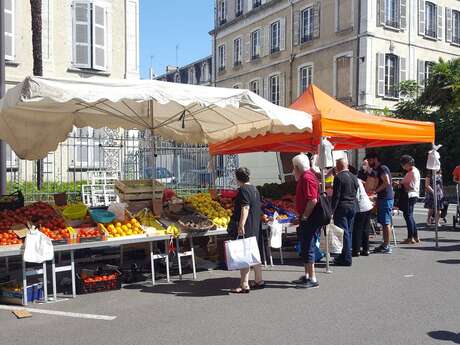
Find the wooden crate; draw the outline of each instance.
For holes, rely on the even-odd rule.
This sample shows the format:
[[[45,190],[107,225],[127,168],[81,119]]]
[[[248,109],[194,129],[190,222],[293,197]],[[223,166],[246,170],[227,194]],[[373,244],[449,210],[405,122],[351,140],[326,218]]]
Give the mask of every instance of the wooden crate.
[[[134,180],[132,181],[116,181],[115,186],[116,191],[120,198],[125,201],[152,200],[162,200],[165,186],[159,182],[154,180]]]

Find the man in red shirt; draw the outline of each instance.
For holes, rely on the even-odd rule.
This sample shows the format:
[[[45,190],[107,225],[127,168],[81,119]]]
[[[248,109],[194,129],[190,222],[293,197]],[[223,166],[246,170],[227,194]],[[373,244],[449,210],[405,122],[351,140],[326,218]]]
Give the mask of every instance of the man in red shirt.
[[[314,173],[310,168],[310,161],[306,155],[301,154],[294,157],[292,161],[293,165],[293,172],[297,182],[296,193],[296,208],[300,219],[299,232],[302,256],[305,264],[305,274],[298,279],[292,282],[300,288],[312,288],[320,286],[316,278],[314,266],[315,260],[315,234],[322,228],[314,223],[310,217],[318,201],[319,189],[319,183]]]
[[[460,165],[457,165],[452,174],[453,176],[453,181],[458,184],[460,184]]]

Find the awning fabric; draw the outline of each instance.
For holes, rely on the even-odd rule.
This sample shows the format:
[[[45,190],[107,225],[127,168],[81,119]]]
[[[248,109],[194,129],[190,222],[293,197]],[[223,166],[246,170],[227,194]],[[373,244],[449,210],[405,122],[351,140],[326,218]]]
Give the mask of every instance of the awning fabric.
[[[290,134],[269,134],[241,140],[232,140],[210,145],[210,154],[229,154],[270,151],[277,152],[316,152],[321,137],[328,137],[334,145],[336,150],[343,150],[423,143],[433,143],[435,138],[435,123],[399,119],[382,116],[372,115],[361,112],[347,106],[327,94],[312,84],[289,108],[304,111],[313,115],[313,132],[309,132]]]
[[[194,144],[208,144],[238,138],[252,137],[269,133],[295,133],[312,131],[312,116],[304,112],[277,106],[248,90],[200,86],[149,80],[81,79],[68,79],[28,77],[9,91],[0,101],[0,138],[8,143],[20,158],[33,160],[42,158],[56,149],[59,143],[65,140],[74,127],[102,127],[149,130],[165,139]]]

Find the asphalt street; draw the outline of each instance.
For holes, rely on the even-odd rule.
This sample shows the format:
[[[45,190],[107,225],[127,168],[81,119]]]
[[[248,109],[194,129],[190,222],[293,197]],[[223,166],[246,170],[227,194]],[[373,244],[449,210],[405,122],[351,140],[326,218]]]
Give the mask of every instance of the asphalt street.
[[[184,280],[152,287],[149,283],[126,286],[118,291],[79,296],[75,299],[44,305],[34,305],[33,308],[81,314],[62,314],[58,315],[35,313],[28,319],[17,320],[9,310],[0,310],[0,344],[46,345],[96,344],[100,345],[183,344],[217,345],[224,344],[329,344],[352,345],[441,345],[460,344],[460,274],[460,232],[449,231],[452,220],[439,232],[440,248],[434,248],[434,229],[425,227],[426,211],[418,205],[416,211],[417,221],[423,229],[420,233],[421,245],[401,246],[395,247],[392,255],[374,254],[368,257],[356,258],[351,268],[335,267],[332,274],[324,274],[324,268],[318,268],[320,288],[310,290],[299,290],[289,283],[303,272],[298,260],[265,269],[264,276],[268,286],[265,290],[253,291],[247,295],[232,295],[227,291],[238,284],[237,273],[217,270],[200,272],[195,282],[188,274]],[[398,241],[405,238],[406,230],[401,216],[394,216]],[[82,318],[88,314],[102,316],[107,319]]]

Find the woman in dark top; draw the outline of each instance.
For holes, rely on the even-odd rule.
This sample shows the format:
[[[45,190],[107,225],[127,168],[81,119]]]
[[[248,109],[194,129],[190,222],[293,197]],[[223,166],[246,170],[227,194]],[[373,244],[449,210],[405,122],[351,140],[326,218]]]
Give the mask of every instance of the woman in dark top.
[[[246,168],[238,168],[235,173],[239,187],[237,196],[235,200],[234,212],[229,227],[229,234],[235,239],[244,237],[246,238],[254,236],[259,240],[260,230],[261,206],[260,196],[257,188],[249,183],[250,171]],[[240,270],[241,276],[240,286],[230,291],[234,293],[249,293],[250,289],[259,289],[263,288],[265,283],[262,278],[262,272],[261,265],[253,266],[255,273],[255,282],[249,287],[249,268]]]

